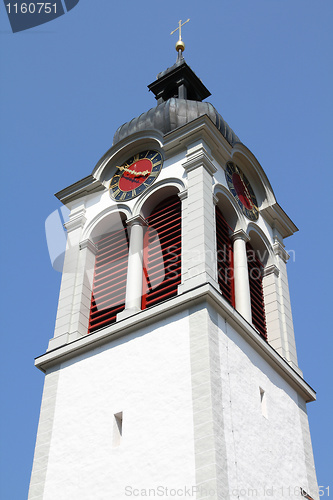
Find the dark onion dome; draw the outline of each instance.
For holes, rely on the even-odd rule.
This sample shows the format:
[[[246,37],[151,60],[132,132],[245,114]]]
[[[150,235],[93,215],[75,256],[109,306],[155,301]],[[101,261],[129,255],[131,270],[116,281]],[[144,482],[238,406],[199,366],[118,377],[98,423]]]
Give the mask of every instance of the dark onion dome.
[[[152,84],[148,85],[149,90],[153,92],[157,101],[157,106],[144,113],[119,127],[114,135],[113,144],[114,145],[128,136],[140,131],[156,129],[165,134],[174,130],[190,122],[203,115],[207,115],[228,142],[232,145],[240,140],[216,110],[211,103],[201,101],[211,95],[209,91],[193,71],[187,64],[182,56],[180,51],[179,56],[176,63],[166,70],[158,74],[156,79]]]
[[[114,145],[128,136],[140,131],[156,129],[165,134],[174,130],[182,126],[203,115],[207,115],[231,146],[240,140],[216,110],[213,105],[209,103],[176,98],[172,97],[166,101],[159,104],[155,107],[119,127],[114,135],[113,144]]]

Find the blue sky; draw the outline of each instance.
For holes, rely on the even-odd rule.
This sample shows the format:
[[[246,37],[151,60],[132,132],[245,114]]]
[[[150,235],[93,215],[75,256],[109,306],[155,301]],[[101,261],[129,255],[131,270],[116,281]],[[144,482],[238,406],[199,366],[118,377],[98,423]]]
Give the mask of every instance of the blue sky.
[[[299,228],[299,232],[286,242],[286,249],[295,251],[295,261],[288,264],[289,278],[299,362],[307,382],[317,391],[318,401],[308,405],[308,409],[319,484],[332,490],[332,329],[330,315],[332,308],[331,266],[332,246],[332,106],[332,0],[220,0],[165,2],[129,0],[122,2],[80,0],[77,6],[64,16],[42,26],[15,34],[11,32],[4,5],[0,4],[1,85],[2,243],[2,371],[1,452],[2,499],[26,499],[31,470],[44,375],[34,367],[33,359],[45,351],[53,332],[61,274],[51,269],[44,229],[45,218],[61,205],[52,194],[90,174],[98,160],[111,147],[113,135],[118,126],[154,106],[155,100],[147,88],[159,72],[174,64],[176,35],[170,36],[179,19],[192,19],[183,29],[183,38],[186,44],[185,59],[213,94],[209,99],[265,169],[280,204]]]

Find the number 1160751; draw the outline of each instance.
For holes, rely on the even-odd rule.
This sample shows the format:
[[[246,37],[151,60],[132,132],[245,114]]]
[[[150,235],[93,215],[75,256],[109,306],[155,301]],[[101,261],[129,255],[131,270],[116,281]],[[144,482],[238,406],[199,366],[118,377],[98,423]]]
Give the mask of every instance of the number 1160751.
[[[32,14],[39,13],[37,14],[43,13],[48,14],[57,12],[57,4],[55,3],[33,2],[28,3],[24,3],[20,4],[17,3],[13,4],[8,3],[6,6],[8,10],[8,14]]]

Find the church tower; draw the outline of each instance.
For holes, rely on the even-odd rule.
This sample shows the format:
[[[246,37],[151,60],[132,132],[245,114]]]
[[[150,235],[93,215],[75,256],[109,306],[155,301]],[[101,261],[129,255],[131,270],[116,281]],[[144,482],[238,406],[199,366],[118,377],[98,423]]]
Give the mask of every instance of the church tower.
[[[211,94],[183,58],[184,43],[179,38],[177,63],[159,74],[149,88],[156,98],[156,106],[117,129],[111,149],[101,158],[91,174],[55,195],[71,212],[66,226],[67,242],[55,329],[46,353],[36,358],[36,366],[46,374],[29,495],[29,500],[121,500],[131,497],[162,497],[225,500],[254,497],[260,500],[301,497],[319,499],[306,407],[306,403],[315,400],[315,392],[304,380],[297,361],[286,265],[288,257],[283,240],[298,230],[277,202],[267,176],[252,152],[243,144],[211,103],[203,102]]]

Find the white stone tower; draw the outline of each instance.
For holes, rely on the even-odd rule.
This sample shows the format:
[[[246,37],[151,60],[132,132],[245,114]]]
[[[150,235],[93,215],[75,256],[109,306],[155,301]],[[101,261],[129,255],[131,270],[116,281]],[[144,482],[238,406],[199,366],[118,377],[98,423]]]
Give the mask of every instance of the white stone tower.
[[[305,403],[315,400],[315,393],[303,378],[297,362],[286,265],[288,259],[283,240],[298,230],[277,202],[263,168],[210,103],[201,102],[211,94],[183,59],[181,49],[176,64],[160,74],[149,87],[158,100],[156,107],[118,128],[112,146],[89,175],[56,195],[71,210],[67,228],[68,237],[55,331],[46,353],[36,359],[36,366],[46,374],[29,496],[29,500],[121,500],[130,497],[164,497],[224,500],[253,497],[263,500],[267,498],[319,498]]]

